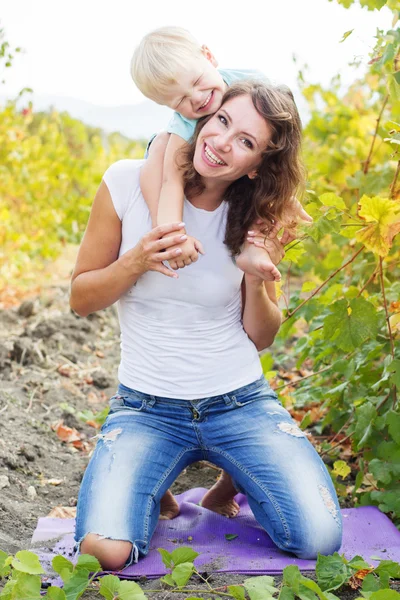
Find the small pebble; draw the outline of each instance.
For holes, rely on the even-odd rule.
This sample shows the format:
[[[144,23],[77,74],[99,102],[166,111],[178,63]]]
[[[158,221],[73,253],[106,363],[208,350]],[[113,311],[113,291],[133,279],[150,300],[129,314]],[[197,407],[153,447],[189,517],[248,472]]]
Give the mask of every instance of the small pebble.
[[[34,486],[29,486],[27,489],[27,495],[30,500],[34,500],[36,498],[37,494],[36,490]]]
[[[11,486],[10,485],[10,483],[9,478],[5,475],[0,475],[0,489]]]

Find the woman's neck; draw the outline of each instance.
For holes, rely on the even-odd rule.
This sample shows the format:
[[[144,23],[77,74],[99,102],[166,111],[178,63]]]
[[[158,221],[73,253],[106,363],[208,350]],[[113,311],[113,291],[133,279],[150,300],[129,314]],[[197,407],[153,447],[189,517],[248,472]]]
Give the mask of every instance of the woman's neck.
[[[201,194],[191,197],[189,195],[188,199],[195,207],[210,211],[216,210],[221,203],[228,185],[227,183],[211,179],[212,180],[204,179],[203,180],[205,187]]]

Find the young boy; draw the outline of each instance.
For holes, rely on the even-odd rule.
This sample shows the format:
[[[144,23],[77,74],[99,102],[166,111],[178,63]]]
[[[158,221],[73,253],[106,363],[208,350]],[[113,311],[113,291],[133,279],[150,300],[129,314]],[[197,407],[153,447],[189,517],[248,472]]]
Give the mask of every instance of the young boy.
[[[146,35],[134,52],[131,64],[131,71],[134,82],[144,95],[159,104],[168,106],[176,111],[165,132],[158,135],[151,141],[147,160],[141,171],[141,190],[150,210],[153,226],[183,220],[184,185],[182,175],[176,160],[177,153],[192,136],[198,119],[216,112],[220,107],[224,93],[234,81],[249,79],[266,79],[262,72],[246,70],[217,70],[217,61],[206,45],[201,46],[189,32],[179,27],[162,27]],[[244,250],[236,260],[238,266],[245,272],[260,276],[264,280],[279,281],[282,277],[265,249],[247,243]],[[169,262],[173,269],[182,268],[196,261],[199,253],[204,253],[201,241],[191,237],[189,232],[187,241],[179,246],[182,252],[178,259]],[[312,220],[303,210],[300,204],[294,199],[291,217],[292,222],[300,216],[307,220]]]

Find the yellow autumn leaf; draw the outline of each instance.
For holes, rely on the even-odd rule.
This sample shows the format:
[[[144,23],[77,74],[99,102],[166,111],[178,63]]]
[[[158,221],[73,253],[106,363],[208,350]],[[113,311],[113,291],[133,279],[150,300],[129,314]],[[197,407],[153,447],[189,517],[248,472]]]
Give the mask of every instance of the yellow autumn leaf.
[[[358,241],[363,243],[368,249],[380,256],[385,256],[389,253],[392,243],[393,238],[400,232],[400,204],[390,199],[376,196],[374,197],[363,195],[359,203],[359,216],[365,220],[369,225],[356,232],[356,237]]]

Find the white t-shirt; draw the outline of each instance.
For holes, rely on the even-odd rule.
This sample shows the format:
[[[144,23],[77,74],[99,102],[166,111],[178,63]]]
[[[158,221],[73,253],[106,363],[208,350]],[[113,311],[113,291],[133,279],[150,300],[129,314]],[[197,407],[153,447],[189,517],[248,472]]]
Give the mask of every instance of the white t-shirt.
[[[261,376],[262,371],[256,347],[243,329],[241,318],[241,284],[244,273],[236,266],[224,241],[228,203],[222,202],[216,210],[208,211],[195,207],[185,199],[183,217],[187,231],[203,243],[206,254],[199,257],[197,262],[178,271],[179,279],[174,279],[154,271],[147,271],[117,302],[121,331],[121,360],[118,373],[120,382],[126,386],[151,395],[190,400],[223,394],[253,382]],[[108,169],[103,178],[109,190],[115,210],[122,223],[122,238],[120,256],[135,246],[151,226],[150,214],[140,189],[139,176],[142,160],[119,160]]]

